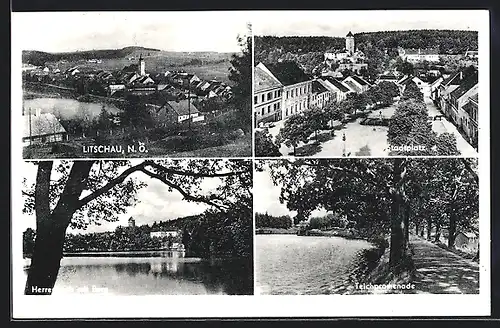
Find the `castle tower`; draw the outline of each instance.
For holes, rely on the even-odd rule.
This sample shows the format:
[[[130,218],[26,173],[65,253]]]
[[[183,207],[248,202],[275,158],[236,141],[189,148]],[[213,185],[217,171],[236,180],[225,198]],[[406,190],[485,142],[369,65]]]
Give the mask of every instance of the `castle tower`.
[[[346,43],[346,45],[345,47],[351,56],[354,54],[355,50],[355,43],[353,34],[352,34],[350,30],[345,39]]]
[[[142,55],[141,53],[139,60],[139,74],[140,76],[144,76],[145,74],[145,62],[142,56]]]
[[[129,227],[134,228],[135,226],[135,219],[132,218],[134,217],[130,217],[128,221],[128,223]]]

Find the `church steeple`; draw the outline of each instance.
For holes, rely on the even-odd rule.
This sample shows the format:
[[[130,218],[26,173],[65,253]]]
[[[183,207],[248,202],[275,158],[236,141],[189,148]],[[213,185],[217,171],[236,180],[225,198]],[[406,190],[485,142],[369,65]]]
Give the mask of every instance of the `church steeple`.
[[[145,74],[145,63],[141,52],[139,60],[139,68],[138,66],[139,70],[139,75],[144,76]]]

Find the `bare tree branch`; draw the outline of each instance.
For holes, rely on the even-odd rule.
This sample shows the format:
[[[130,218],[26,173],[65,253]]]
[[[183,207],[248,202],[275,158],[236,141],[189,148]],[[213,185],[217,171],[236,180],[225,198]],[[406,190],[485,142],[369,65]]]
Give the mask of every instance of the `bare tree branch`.
[[[114,187],[122,182],[131,174],[143,168],[147,164],[144,162],[142,163],[131,167],[127,169],[123,172],[117,177],[111,180],[104,186],[79,200],[77,205],[77,209],[80,208],[88,203],[93,200],[104,194],[110,190]]]
[[[145,168],[141,168],[140,171],[151,177],[157,179],[167,185],[178,191],[186,200],[205,203],[209,205],[214,206],[220,209],[227,209],[228,207],[222,204],[218,204],[213,202],[209,197],[199,196],[195,196],[191,195],[179,186],[166,179],[162,176],[149,171]]]
[[[234,176],[242,174],[248,171],[239,171],[220,173],[205,173],[185,171],[181,170],[177,170],[165,167],[159,164],[149,160],[144,162],[146,166],[150,166],[165,173],[168,173],[178,175],[188,176],[195,177],[204,177],[208,178],[215,177],[223,177]]]

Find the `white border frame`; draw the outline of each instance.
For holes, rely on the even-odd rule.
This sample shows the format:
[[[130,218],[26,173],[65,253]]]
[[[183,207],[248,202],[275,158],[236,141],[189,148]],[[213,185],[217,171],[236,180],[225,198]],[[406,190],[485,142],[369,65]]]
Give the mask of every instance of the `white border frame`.
[[[88,319],[105,318],[173,318],[194,317],[198,318],[213,317],[329,317],[442,316],[486,316],[491,314],[490,303],[490,183],[489,89],[490,45],[489,14],[488,10],[473,10],[481,15],[481,28],[479,32],[479,87],[480,109],[479,136],[480,214],[480,293],[476,295],[437,295],[433,294],[391,295],[333,295],[311,296],[155,296],[113,296],[91,295],[59,296],[27,296],[22,294],[25,283],[22,272],[22,230],[16,220],[20,219],[20,213],[23,206],[21,194],[21,177],[20,166],[15,164],[22,161],[21,131],[14,126],[11,132],[12,142],[11,158],[12,172],[11,182],[12,200],[12,314],[14,319],[84,318]],[[13,33],[11,52],[12,99],[11,112],[19,116],[22,99],[21,74],[21,48]],[[231,12],[232,15],[240,14],[242,18],[252,23],[252,31],[256,33],[257,27],[252,18],[260,16],[259,10],[248,12]],[[270,15],[275,20],[285,17],[287,12],[267,11],[265,15]],[[16,17],[23,13],[12,13],[12,30],[16,32]],[[307,15],[312,18],[316,12],[308,10]],[[254,124],[253,101],[252,97],[252,124]],[[299,18],[303,12],[294,12]],[[13,114],[12,124],[17,122]]]

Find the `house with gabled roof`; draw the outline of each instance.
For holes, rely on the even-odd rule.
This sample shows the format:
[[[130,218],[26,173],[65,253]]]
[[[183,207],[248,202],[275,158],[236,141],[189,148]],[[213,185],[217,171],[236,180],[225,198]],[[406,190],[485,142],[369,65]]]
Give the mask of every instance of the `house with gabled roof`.
[[[347,95],[348,94],[355,91],[352,90],[346,85],[341,81],[333,77],[329,76],[323,76],[319,79],[326,83],[326,87],[331,89],[332,90],[336,93],[336,98],[337,102],[339,102],[345,99]]]
[[[438,49],[433,48],[425,49],[409,49],[399,48],[398,51],[399,55],[402,59],[411,63],[417,63],[425,61],[432,62],[439,62],[439,53]]]
[[[299,113],[305,110],[309,109],[309,98],[312,92],[312,79],[294,62],[288,61],[269,64],[259,63],[257,66],[282,84],[283,85],[282,106],[282,118]]]
[[[24,145],[57,142],[67,140],[68,135],[66,131],[54,114],[50,113],[42,113],[40,109],[23,109],[23,135],[22,140]]]
[[[413,82],[416,84],[422,94],[423,94],[424,98],[430,98],[431,95],[430,90],[430,84],[420,78],[420,77],[412,75],[406,75],[396,83],[400,89],[401,93],[403,93],[408,83]]]
[[[253,98],[254,118],[257,126],[260,122],[277,121],[282,118],[282,98],[283,86],[280,81],[275,78],[275,77],[258,66],[254,68],[254,76],[253,85],[254,91]]]
[[[336,94],[334,91],[327,87],[324,81],[320,79],[317,79],[312,81],[312,91],[310,99],[310,107],[313,108],[313,107],[317,108],[322,109],[332,100],[336,101]]]
[[[164,105],[160,107],[157,107],[151,111],[153,117],[160,125],[165,122],[169,122],[180,123],[190,120],[195,121],[199,121],[204,120],[204,116],[200,114],[199,110],[197,108],[191,100],[182,100],[178,101],[166,101]]]
[[[351,76],[346,77],[342,82],[348,86],[354,91],[358,93],[361,93],[366,91],[369,89],[370,85],[369,83],[360,77],[355,75],[351,75]]]
[[[477,149],[478,145],[478,93],[475,93],[474,95],[468,98],[467,102],[463,105],[461,109],[464,113],[462,113],[463,123],[463,129],[471,144]]]

